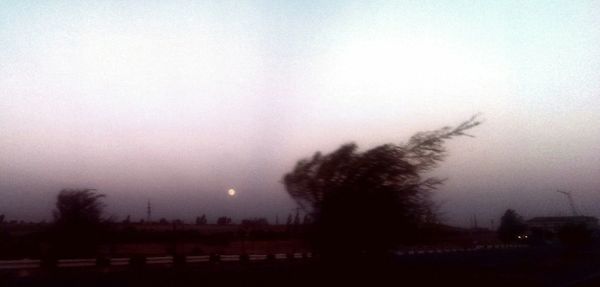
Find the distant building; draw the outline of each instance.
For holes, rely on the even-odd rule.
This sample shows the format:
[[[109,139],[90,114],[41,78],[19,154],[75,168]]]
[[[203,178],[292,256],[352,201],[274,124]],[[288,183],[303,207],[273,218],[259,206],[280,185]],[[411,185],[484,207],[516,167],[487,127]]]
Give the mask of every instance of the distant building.
[[[556,233],[563,227],[567,225],[582,225],[586,226],[589,230],[594,230],[598,229],[598,220],[596,217],[586,216],[559,216],[555,217],[536,217],[531,219],[526,222],[530,229],[537,229],[551,232]]]

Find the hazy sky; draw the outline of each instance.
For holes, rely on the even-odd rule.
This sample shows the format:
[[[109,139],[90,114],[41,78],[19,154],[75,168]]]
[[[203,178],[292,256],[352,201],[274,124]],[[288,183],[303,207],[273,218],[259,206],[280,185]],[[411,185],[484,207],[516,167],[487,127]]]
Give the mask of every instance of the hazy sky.
[[[205,212],[212,221],[219,215],[285,217],[294,206],[279,180],[296,162],[318,150],[327,152],[352,140],[364,149],[388,142],[402,142],[415,132],[455,124],[481,112],[486,123],[471,132],[476,138],[458,138],[450,144],[450,156],[436,173],[450,179],[437,195],[447,223],[467,225],[473,214],[486,227],[507,208],[514,208],[525,217],[571,214],[565,198],[554,190],[571,190],[581,213],[600,216],[600,28],[600,1],[333,1],[321,2],[299,1],[1,1],[0,6],[0,209],[9,219],[41,220],[50,217],[57,192],[64,187],[94,187],[107,195],[108,212],[122,218],[129,214],[135,219],[145,217],[146,201],[153,202],[153,217],[190,219]],[[228,198],[226,192],[231,186],[239,192],[235,198]]]

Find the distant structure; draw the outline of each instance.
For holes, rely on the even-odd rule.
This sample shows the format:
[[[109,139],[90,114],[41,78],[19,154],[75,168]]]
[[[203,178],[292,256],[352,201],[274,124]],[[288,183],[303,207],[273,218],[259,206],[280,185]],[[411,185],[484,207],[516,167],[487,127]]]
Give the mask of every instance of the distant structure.
[[[596,217],[588,216],[557,216],[555,217],[536,217],[531,219],[526,222],[530,229],[537,229],[551,232],[556,233],[563,227],[567,225],[583,225],[589,229],[594,230],[598,229],[598,220]]]
[[[150,222],[151,218],[151,205],[150,200],[148,200],[147,205],[147,217],[146,221],[149,222]]]
[[[557,190],[555,191],[566,196],[571,210],[572,216],[551,216],[535,217],[525,222],[530,230],[543,231],[552,234],[558,234],[560,230],[566,226],[583,226],[589,230],[599,230],[598,218],[591,216],[581,216],[577,209],[571,191],[566,191]]]
[[[563,194],[567,196],[569,204],[571,208],[574,217],[575,216],[579,216],[579,214],[577,210],[573,199],[572,194],[569,190],[569,192],[565,191],[557,190],[557,192]]]

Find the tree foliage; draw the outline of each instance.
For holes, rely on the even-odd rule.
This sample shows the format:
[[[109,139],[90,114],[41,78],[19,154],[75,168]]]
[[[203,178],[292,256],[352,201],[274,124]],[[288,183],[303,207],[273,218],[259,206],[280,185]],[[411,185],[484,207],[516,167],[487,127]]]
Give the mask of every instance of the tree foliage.
[[[523,219],[515,210],[511,209],[507,209],[501,219],[501,223],[498,229],[498,235],[500,239],[504,242],[512,242],[517,240],[518,236],[523,234],[527,229],[527,227]]]
[[[62,189],[57,197],[56,208],[54,212],[54,218],[55,224],[63,228],[72,229],[86,229],[100,225],[105,220],[103,217],[104,203],[100,200],[106,196],[98,193],[92,189]]]
[[[106,230],[107,219],[103,217],[103,213],[105,204],[100,200],[106,196],[98,193],[92,189],[62,189],[57,197],[56,208],[53,214],[54,217],[55,247],[60,256],[75,256],[92,255],[95,251],[96,245],[103,240]]]
[[[435,220],[435,214],[430,197],[430,192],[442,183],[442,179],[423,176],[433,170],[448,155],[444,143],[454,137],[467,135],[466,131],[481,123],[475,116],[455,127],[446,127],[432,131],[420,132],[412,136],[407,143],[381,145],[365,151],[360,151],[355,143],[345,144],[329,154],[316,153],[310,158],[300,160],[292,171],[284,176],[283,182],[289,194],[303,208],[311,213],[315,224],[313,239],[316,247],[323,252],[344,248],[350,250],[369,251],[386,249],[400,242],[414,241],[421,225]]]

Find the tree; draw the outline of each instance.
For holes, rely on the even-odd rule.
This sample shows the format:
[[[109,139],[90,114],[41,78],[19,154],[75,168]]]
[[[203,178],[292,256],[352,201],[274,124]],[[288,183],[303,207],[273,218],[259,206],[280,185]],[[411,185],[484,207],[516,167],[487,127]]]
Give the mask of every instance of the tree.
[[[81,230],[94,229],[106,221],[103,217],[103,210],[105,206],[101,200],[106,195],[97,193],[95,189],[62,189],[57,197],[56,210],[53,212],[55,224],[60,227],[66,229]]]
[[[501,241],[506,242],[513,242],[517,240],[519,236],[523,234],[527,229],[527,227],[522,218],[515,210],[511,209],[507,209],[501,219],[500,225],[498,229],[498,235]]]
[[[418,239],[420,226],[435,219],[430,193],[444,181],[434,177],[424,178],[424,174],[434,169],[447,155],[444,144],[448,139],[466,135],[466,131],[480,124],[475,116],[455,127],[445,127],[437,130],[418,133],[411,137],[407,143],[381,145],[365,151],[359,151],[355,143],[346,144],[329,154],[316,153],[310,158],[300,160],[292,171],[283,177],[283,182],[288,193],[306,211],[310,213],[314,224],[311,238],[315,249],[322,253],[382,252],[400,243],[411,243]]]
[[[109,220],[103,217],[104,203],[100,200],[106,196],[98,193],[93,189],[62,189],[57,196],[56,208],[53,213],[54,217],[55,244],[61,256],[82,255],[87,255],[93,253],[96,245],[101,239],[105,231],[106,224]]]
[[[205,214],[204,214],[200,217],[196,217],[196,225],[205,225],[207,224],[207,220]]]

